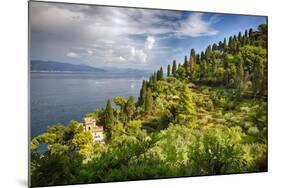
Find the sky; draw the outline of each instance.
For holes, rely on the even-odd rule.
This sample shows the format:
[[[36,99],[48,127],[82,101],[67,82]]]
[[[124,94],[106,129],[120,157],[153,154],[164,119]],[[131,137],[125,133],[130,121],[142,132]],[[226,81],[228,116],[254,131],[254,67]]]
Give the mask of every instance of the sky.
[[[244,33],[245,29],[251,28],[255,29],[261,24],[267,22],[266,17],[258,16],[251,16],[227,14],[166,10],[143,9],[70,4],[38,2],[30,2],[30,53],[31,59],[62,62],[87,65],[95,67],[128,68],[147,70],[153,70],[157,69],[161,66],[165,67],[175,59],[179,63],[183,63],[184,56],[189,55],[192,48],[198,53],[205,50],[208,45],[222,41],[223,39],[240,32]]]

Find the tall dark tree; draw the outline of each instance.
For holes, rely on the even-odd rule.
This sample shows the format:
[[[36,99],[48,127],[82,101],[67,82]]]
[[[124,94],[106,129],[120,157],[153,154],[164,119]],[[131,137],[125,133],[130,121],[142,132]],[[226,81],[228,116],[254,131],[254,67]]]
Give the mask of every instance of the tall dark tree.
[[[108,99],[107,101],[106,108],[104,112],[105,122],[105,126],[107,130],[110,126],[112,126],[114,122],[114,117],[112,105],[110,100]]]
[[[152,110],[153,102],[153,98],[152,93],[150,88],[148,88],[146,93],[145,108],[145,112],[147,115],[151,114]]]
[[[224,52],[227,52],[228,45],[226,39],[227,38],[224,38],[223,47]]]
[[[248,30],[245,30],[244,36],[247,37],[248,37]]]
[[[189,63],[186,55],[184,59],[184,64],[183,64],[186,74],[188,74],[190,70]]]
[[[218,50],[222,51],[223,49],[223,42],[219,41],[218,48]]]
[[[147,85],[147,81],[145,80],[143,80],[142,85],[140,92],[139,101],[138,99],[138,104],[142,106],[143,104],[144,106],[144,102],[146,95]]]
[[[196,53],[194,49],[191,49],[190,56],[189,64],[190,68],[190,77],[192,81],[195,77],[196,62]]]
[[[200,59],[201,61],[205,60],[205,55],[203,51],[201,51]]]
[[[125,105],[124,110],[126,116],[126,120],[128,121],[131,120],[135,110],[135,104],[133,96],[130,96],[127,101]]]
[[[238,41],[241,42],[242,42],[242,34],[243,33],[239,32],[238,37]]]
[[[162,66],[157,72],[157,81],[165,79],[164,78],[164,74]]]
[[[212,51],[218,50],[218,46],[215,42],[212,46]]]
[[[194,126],[194,124],[196,120],[196,112],[193,101],[191,92],[188,87],[184,85],[182,89],[183,92],[182,92],[180,96],[179,103],[176,110],[177,112],[176,119],[178,123],[184,126]]]
[[[235,78],[235,87],[237,91],[237,96],[240,97],[241,95],[242,90],[243,92],[244,83],[245,85],[244,80],[244,70],[243,63],[244,62],[240,61],[237,66],[237,68]]]
[[[162,67],[161,65],[159,72],[160,75],[159,80],[163,80],[164,78],[164,72]]]
[[[253,82],[253,91],[255,95],[261,94],[265,92],[262,91],[262,88],[264,88],[262,84],[265,83],[263,80],[266,79],[264,74],[265,73],[264,68],[265,70],[263,62],[264,61],[260,58],[256,58],[256,60],[254,64]]]
[[[167,77],[170,77],[171,72],[171,68],[170,64],[168,64],[167,69]]]
[[[177,69],[177,67],[176,60],[173,60],[172,70],[172,74],[174,77]]]
[[[211,46],[209,45],[206,50],[205,53],[205,60],[210,61],[211,55],[212,53]]]

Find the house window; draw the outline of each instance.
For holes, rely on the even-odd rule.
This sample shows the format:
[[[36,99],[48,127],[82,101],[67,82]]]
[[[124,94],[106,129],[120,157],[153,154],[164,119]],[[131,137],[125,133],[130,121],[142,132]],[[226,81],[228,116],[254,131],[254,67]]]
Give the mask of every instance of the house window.
[[[89,132],[91,129],[89,126],[88,128]]]

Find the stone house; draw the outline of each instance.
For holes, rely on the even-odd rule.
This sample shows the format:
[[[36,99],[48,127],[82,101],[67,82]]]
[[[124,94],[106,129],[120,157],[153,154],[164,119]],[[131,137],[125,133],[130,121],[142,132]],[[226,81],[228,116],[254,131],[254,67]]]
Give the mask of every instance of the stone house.
[[[104,133],[103,126],[100,126],[96,125],[96,120],[94,118],[90,117],[85,117],[84,120],[84,131],[86,131],[91,132],[91,133],[93,137],[93,142],[98,143],[104,143]]]

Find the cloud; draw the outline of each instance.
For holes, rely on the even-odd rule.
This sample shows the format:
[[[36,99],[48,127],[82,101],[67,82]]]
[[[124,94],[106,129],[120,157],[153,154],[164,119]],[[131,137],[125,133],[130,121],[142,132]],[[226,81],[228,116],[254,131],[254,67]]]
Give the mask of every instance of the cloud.
[[[37,2],[31,2],[30,13],[31,49],[31,58],[62,61],[73,63],[79,63],[96,66],[133,66],[141,68],[149,65],[152,70],[154,63],[158,57],[158,61],[162,62],[161,58],[169,55],[172,50],[163,49],[171,44],[160,41],[184,37],[198,37],[216,34],[218,32],[213,28],[213,24],[218,20],[214,15],[208,19],[203,19],[204,14],[200,13],[187,14],[183,17],[183,12],[179,11],[139,9],[110,7],[66,4]]]
[[[134,47],[131,48],[131,53],[132,57],[134,57],[136,53],[136,51]]]
[[[218,18],[216,17],[210,17],[212,18],[208,21],[204,20],[203,17],[204,14],[202,13],[192,13],[187,19],[180,22],[179,25],[177,32],[176,30],[176,35],[179,36],[186,36],[195,37],[206,36],[215,35],[219,32],[211,27],[213,23],[218,21]]]
[[[69,52],[65,55],[68,57],[73,58],[78,58],[79,57],[78,54],[77,54],[73,52]]]
[[[135,49],[133,46],[131,49],[131,60],[137,62],[143,63],[147,63],[147,54],[141,49]]]
[[[126,59],[124,57],[120,56],[119,55],[119,60],[122,61],[126,61]]]
[[[94,54],[93,53],[93,51],[91,50],[87,50],[87,53],[90,55]]]
[[[155,38],[151,36],[148,36],[146,39],[145,45],[145,49],[152,49],[155,42]]]

